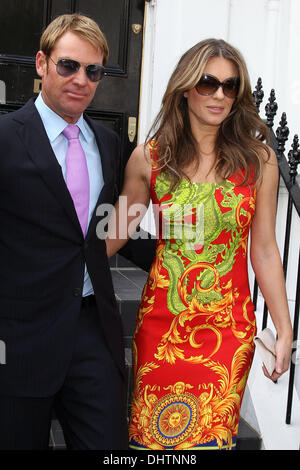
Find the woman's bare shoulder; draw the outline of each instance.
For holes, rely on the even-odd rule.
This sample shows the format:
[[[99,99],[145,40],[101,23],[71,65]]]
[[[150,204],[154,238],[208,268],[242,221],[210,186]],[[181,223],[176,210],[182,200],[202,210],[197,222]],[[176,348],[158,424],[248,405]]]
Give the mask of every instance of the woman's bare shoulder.
[[[277,158],[275,152],[272,147],[268,146],[270,145],[265,145],[265,148],[261,150],[261,156],[264,162],[264,163],[275,164],[277,165]]]

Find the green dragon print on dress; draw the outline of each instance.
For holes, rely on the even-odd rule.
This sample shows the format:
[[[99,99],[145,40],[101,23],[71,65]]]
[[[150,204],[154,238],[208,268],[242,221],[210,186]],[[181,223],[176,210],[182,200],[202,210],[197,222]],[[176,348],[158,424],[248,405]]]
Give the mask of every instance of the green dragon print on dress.
[[[178,293],[177,284],[182,272],[188,268],[190,264],[204,262],[207,268],[201,272],[197,278],[199,289],[194,288],[190,294],[190,298],[195,296],[200,303],[206,304],[223,299],[220,290],[210,289],[215,280],[215,269],[209,269],[209,265],[215,266],[221,278],[232,270],[236,252],[240,245],[243,232],[236,226],[236,210],[243,198],[242,194],[236,195],[233,190],[236,185],[229,180],[218,183],[191,183],[183,178],[173,193],[161,205],[162,219],[171,227],[163,230],[169,235],[164,247],[163,265],[167,270],[169,274],[168,307],[173,314],[179,314],[184,307]],[[155,191],[160,201],[169,193],[170,184],[164,172],[160,173],[156,179]],[[225,229],[231,235],[228,246],[223,243],[217,244],[213,243]],[[221,206],[225,208],[227,212],[222,212],[215,198],[216,189],[220,190],[222,197]],[[241,214],[247,217],[247,211],[241,208]],[[172,237],[173,234],[183,236],[179,238]],[[196,214],[195,220],[192,224],[192,219]],[[175,205],[175,210],[171,210]]]

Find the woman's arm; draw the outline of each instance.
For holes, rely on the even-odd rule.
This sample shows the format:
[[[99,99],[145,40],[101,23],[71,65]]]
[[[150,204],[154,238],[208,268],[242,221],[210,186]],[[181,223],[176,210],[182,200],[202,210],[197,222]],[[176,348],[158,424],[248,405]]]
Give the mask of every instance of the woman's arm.
[[[258,284],[268,307],[273,322],[276,329],[278,338],[276,344],[276,361],[275,370],[271,377],[264,367],[264,374],[269,378],[276,381],[278,377],[288,369],[290,361],[292,341],[293,335],[288,306],[284,277],[280,255],[276,240],[275,232],[278,178],[278,168],[276,156],[272,149],[269,161],[265,163],[263,173],[263,179],[261,184],[257,191],[256,208],[251,229],[251,241],[250,254],[252,266],[254,270]]]
[[[133,152],[126,166],[125,172],[123,189],[116,204],[108,224],[108,231],[106,241],[108,258],[114,255],[127,241],[130,236],[135,232],[145,213],[148,207],[150,199],[151,162],[146,157],[144,144],[140,144]]]

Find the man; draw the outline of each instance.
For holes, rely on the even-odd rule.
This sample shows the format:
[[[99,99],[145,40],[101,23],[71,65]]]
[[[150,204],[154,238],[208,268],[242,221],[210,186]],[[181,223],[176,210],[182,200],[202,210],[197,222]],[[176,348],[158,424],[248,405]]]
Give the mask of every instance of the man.
[[[0,243],[1,272],[0,277],[0,338],[6,346],[6,363],[0,365],[0,449],[47,449],[51,418],[54,409],[63,429],[66,443],[69,449],[126,449],[128,444],[127,431],[123,344],[121,323],[116,304],[106,252],[105,241],[96,237],[96,208],[103,203],[113,203],[113,196],[119,147],[118,138],[114,133],[89,119],[83,112],[92,100],[107,61],[108,51],[106,40],[95,22],[81,15],[61,15],[49,25],[42,36],[40,50],[36,57],[36,69],[42,80],[42,92],[36,100],[32,99],[20,110],[0,117],[0,139],[1,147],[0,170],[0,214],[1,220]]]

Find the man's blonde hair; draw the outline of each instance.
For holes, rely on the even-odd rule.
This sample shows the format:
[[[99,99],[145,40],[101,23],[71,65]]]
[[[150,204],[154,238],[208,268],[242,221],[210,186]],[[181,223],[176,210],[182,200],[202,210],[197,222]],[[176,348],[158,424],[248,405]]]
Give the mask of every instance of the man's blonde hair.
[[[40,45],[40,50],[42,50],[46,56],[50,56],[53,49],[56,43],[63,34],[69,31],[77,35],[81,38],[90,42],[94,47],[99,48],[103,54],[103,65],[106,65],[108,58],[109,51],[106,39],[96,22],[90,18],[79,14],[66,14],[58,17],[49,24],[41,36]]]

